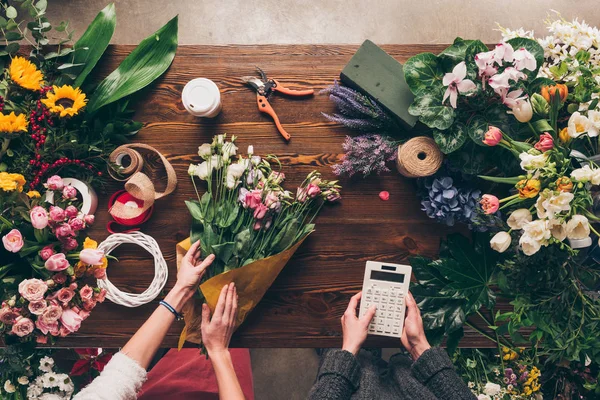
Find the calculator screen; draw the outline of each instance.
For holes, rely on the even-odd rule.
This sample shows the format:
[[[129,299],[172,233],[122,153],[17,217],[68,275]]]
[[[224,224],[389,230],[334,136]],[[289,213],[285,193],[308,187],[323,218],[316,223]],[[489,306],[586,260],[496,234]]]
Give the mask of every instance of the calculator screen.
[[[403,283],[406,275],[402,274],[385,272],[373,270],[371,272],[370,279],[374,280],[387,281],[399,283]]]

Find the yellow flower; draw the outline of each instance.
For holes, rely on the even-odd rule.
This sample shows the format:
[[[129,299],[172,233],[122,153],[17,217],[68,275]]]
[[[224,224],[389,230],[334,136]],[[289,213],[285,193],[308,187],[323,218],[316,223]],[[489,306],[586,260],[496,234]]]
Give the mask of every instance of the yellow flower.
[[[83,244],[83,248],[86,249],[96,249],[98,246],[97,242],[88,237],[84,240]]]
[[[536,179],[529,179],[527,180],[525,179],[518,182],[515,187],[519,192],[519,198],[531,198],[535,197],[539,193],[541,186],[541,182]]]
[[[40,198],[41,196],[41,195],[38,191],[32,190],[26,193],[26,195],[30,198],[34,199],[36,198]]]
[[[23,175],[19,174],[3,172],[0,172],[0,189],[6,192],[17,190],[21,193],[26,182]]]
[[[42,72],[38,70],[36,66],[28,60],[18,56],[13,58],[9,68],[9,72],[12,80],[17,84],[23,88],[38,91],[44,83]]]
[[[12,111],[9,115],[1,114],[0,112],[0,133],[14,133],[22,131],[27,131],[28,122],[25,114],[21,114],[17,115]]]
[[[74,269],[74,273],[77,278],[83,277],[87,270],[87,265],[80,261],[75,265]]]
[[[78,88],[74,88],[69,85],[64,85],[60,87],[53,85],[53,90],[47,93],[46,98],[42,100],[42,103],[47,106],[50,111],[60,115],[60,117],[71,116],[76,115],[86,104],[87,100],[85,94]]]
[[[561,141],[561,142],[566,144],[567,143],[571,140],[571,138],[568,132],[568,128],[566,127],[559,131],[559,138]]]

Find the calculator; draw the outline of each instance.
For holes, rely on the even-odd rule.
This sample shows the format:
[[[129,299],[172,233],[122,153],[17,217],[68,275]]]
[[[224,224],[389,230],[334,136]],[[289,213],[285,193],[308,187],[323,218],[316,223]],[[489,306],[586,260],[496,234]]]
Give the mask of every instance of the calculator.
[[[412,269],[409,265],[394,264],[371,261],[367,261],[365,270],[359,315],[361,318],[372,305],[376,305],[376,313],[368,328],[369,334],[401,338],[405,314],[405,297],[408,293]]]

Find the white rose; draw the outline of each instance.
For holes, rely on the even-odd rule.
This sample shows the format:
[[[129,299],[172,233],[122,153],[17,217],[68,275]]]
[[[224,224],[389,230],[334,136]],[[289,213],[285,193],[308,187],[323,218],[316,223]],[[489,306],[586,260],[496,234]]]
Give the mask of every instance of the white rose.
[[[571,172],[571,178],[572,178],[578,181],[585,182],[591,181],[594,177],[594,171],[593,171],[588,164],[583,167],[575,170]]]
[[[229,159],[237,154],[237,149],[238,149],[234,144],[233,142],[227,142],[223,145],[222,149],[223,159],[226,161],[230,160]]]
[[[212,154],[212,150],[211,145],[212,144],[206,143],[199,146],[198,151],[198,155],[204,159],[205,159],[209,158]]]
[[[528,223],[523,226],[524,233],[536,241],[542,243],[551,237],[551,233],[548,227],[546,220],[539,219]]]
[[[520,165],[522,169],[526,171],[530,171],[542,168],[546,165],[547,155],[544,153],[537,155],[530,154],[526,152],[522,152],[524,153],[520,153],[519,157],[521,161]]]
[[[487,382],[484,388],[484,393],[490,396],[494,396],[500,393],[501,389],[500,385],[491,382]]]
[[[10,380],[6,380],[4,384],[4,390],[8,393],[14,393],[16,390],[15,386],[12,384]]]
[[[29,380],[27,376],[22,376],[18,378],[18,383],[21,385],[27,385],[29,384]]]
[[[530,256],[536,253],[540,250],[541,246],[540,242],[530,237],[529,235],[523,234],[520,239],[519,242],[520,245],[522,250],[525,255]]]
[[[492,249],[500,253],[502,253],[508,249],[511,243],[511,235],[506,232],[499,232],[490,240],[490,245]]]
[[[587,238],[590,234],[590,228],[588,220],[585,216],[581,215],[574,215],[570,221],[569,220],[566,226],[567,236],[570,239],[583,239]]]
[[[532,221],[532,215],[528,209],[522,208],[523,209],[518,209],[512,212],[508,218],[507,223],[511,229],[518,230],[522,229],[525,224]]]
[[[589,137],[594,137],[598,136],[598,130],[592,123],[588,118],[582,115],[578,112],[574,112],[569,119],[568,124],[568,133],[571,138],[576,138],[585,133],[587,133]]]
[[[558,195],[552,196],[544,201],[543,205],[546,211],[553,216],[563,211],[570,211],[571,208],[570,203],[573,200],[574,196],[572,193],[566,192],[562,192]]]
[[[567,236],[567,232],[566,223],[562,222],[558,220],[551,220],[548,222],[548,226],[551,232],[552,236],[556,239],[560,241],[564,241],[565,240]]]

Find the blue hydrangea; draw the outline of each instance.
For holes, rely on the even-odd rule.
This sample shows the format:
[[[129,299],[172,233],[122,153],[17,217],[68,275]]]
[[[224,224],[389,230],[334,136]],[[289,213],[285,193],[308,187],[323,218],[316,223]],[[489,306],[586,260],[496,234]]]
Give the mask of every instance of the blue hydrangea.
[[[449,176],[430,178],[425,180],[424,185],[425,191],[422,202],[423,209],[429,217],[452,227],[457,222],[461,222],[469,224],[477,215],[477,210],[479,206],[479,200],[481,196],[481,191],[476,189],[462,188],[457,188],[454,184],[454,180]]]

